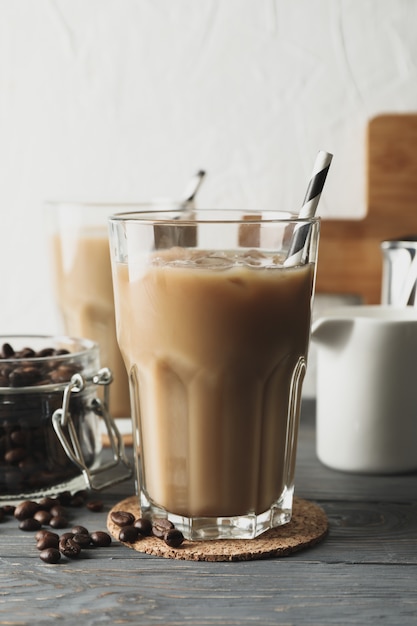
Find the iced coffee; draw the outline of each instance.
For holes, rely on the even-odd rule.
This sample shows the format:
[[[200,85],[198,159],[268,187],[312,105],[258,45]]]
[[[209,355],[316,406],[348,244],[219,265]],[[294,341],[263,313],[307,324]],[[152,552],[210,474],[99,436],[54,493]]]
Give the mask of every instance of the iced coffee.
[[[139,445],[137,450],[141,506],[156,515],[166,513],[185,527],[185,533],[194,538],[255,536],[265,529],[290,521],[300,394],[306,363],[310,331],[310,315],[315,271],[314,254],[306,255],[306,261],[295,267],[283,267],[284,254],[274,250],[246,249],[225,250],[173,246],[143,254],[115,255],[113,269],[119,344],[131,379]],[[127,240],[139,239],[127,230]],[[220,241],[224,224],[218,224]]]
[[[53,272],[57,302],[63,321],[65,333],[72,336],[91,339],[99,345],[101,363],[112,370],[113,376],[110,393],[110,411],[113,417],[130,417],[131,413],[127,373],[116,338],[114,303],[107,221],[111,209],[104,205],[90,205],[57,203],[49,206],[49,218],[51,225],[51,241]]]

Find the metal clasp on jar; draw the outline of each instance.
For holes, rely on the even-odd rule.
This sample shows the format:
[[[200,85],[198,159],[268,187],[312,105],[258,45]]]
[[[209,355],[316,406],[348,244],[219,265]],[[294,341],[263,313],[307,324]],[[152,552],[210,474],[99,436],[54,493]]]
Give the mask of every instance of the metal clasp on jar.
[[[109,386],[113,378],[109,368],[102,368],[88,380],[78,373],[74,374],[64,390],[62,408],[55,410],[52,417],[53,426],[62,446],[70,460],[79,468],[85,480],[86,484],[90,489],[99,490],[122,481],[132,476],[132,467],[126,455],[123,440],[114,420],[109,413]],[[104,386],[104,397],[103,401],[96,397],[93,401],[95,413],[101,417],[106,428],[111,448],[112,460],[95,467],[88,467],[85,461],[78,435],[69,408],[71,394],[82,392],[90,383]]]

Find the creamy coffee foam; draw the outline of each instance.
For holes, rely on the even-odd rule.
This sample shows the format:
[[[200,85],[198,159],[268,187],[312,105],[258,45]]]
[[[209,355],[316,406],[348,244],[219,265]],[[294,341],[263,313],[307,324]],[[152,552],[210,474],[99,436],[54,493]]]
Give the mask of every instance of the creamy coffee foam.
[[[312,265],[291,269],[282,269],[279,257],[267,257],[254,250],[241,255],[173,249],[154,253],[153,263],[147,266],[115,264],[115,294],[118,319],[119,343],[131,378],[137,381],[142,464],[148,497],[172,513],[188,516],[230,516],[264,512],[279,498],[285,487],[292,484],[294,463],[289,467],[286,452],[291,381],[297,368],[306,358],[310,326],[310,311],[314,269]]]

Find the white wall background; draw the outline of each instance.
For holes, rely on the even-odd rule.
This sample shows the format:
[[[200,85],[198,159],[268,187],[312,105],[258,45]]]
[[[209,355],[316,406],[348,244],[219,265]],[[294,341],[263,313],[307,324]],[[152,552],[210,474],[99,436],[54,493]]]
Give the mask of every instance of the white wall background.
[[[367,121],[378,112],[415,111],[417,104],[417,0],[0,0],[0,270],[1,274],[0,333],[52,333],[60,330],[52,293],[43,209],[44,199],[139,200],[162,195],[179,196],[193,171],[203,167],[209,173],[198,200],[200,206],[251,206],[299,208],[316,152],[324,148],[335,155],[320,207],[321,216],[358,218],[365,213],[365,133]]]

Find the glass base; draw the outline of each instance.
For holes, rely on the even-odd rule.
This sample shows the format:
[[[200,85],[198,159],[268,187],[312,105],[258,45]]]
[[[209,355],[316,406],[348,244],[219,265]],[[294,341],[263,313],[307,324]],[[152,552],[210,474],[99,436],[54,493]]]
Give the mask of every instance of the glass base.
[[[258,515],[254,513],[239,516],[223,517],[188,517],[174,514],[155,504],[147,498],[146,494],[141,492],[139,497],[142,516],[152,519],[159,518],[168,518],[183,534],[186,539],[193,541],[227,539],[253,539],[266,531],[291,522],[293,495],[293,489],[286,491],[268,510]]]
[[[55,496],[64,491],[70,491],[72,494],[87,488],[86,482],[83,476],[80,474],[73,478],[55,485],[47,486],[42,487],[28,491],[5,494],[0,495],[0,504],[11,503],[15,505],[24,500],[36,500],[44,497]]]

